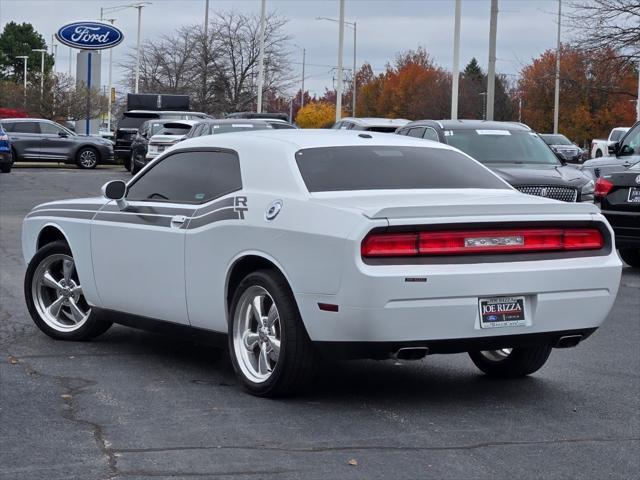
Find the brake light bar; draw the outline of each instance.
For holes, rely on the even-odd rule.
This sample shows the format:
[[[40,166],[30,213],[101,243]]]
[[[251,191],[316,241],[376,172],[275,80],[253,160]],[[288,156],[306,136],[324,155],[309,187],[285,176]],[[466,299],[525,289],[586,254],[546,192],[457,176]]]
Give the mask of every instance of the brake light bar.
[[[362,241],[361,254],[363,258],[457,255],[496,253],[525,253],[559,251],[598,250],[604,246],[604,239],[601,232],[596,228],[532,228],[515,229],[467,230],[423,231],[404,233],[371,233]]]

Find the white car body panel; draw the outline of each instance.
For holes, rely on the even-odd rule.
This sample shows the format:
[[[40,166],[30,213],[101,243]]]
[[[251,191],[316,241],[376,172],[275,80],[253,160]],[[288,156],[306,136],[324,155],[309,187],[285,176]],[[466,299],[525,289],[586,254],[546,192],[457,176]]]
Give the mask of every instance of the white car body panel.
[[[610,227],[595,205],[566,203],[522,194],[512,189],[496,190],[468,189],[308,193],[295,162],[295,152],[302,148],[361,145],[403,145],[432,149],[452,149],[445,145],[399,136],[374,133],[362,139],[357,132],[278,130],[193,138],[171,148],[138,173],[132,182],[173,151],[188,148],[225,148],[238,152],[244,188],[201,205],[179,205],[160,202],[139,202],[161,213],[141,214],[118,210],[113,203],[101,198],[58,202],[37,207],[23,222],[23,253],[27,263],[36,252],[38,235],[47,225],[58,227],[69,241],[88,303],[93,306],[227,333],[227,295],[228,274],[237,261],[249,255],[266,258],[280,270],[290,285],[309,336],[316,342],[382,342],[477,338],[597,327],[604,321],[616,297],[621,271]],[[360,254],[361,241],[372,228],[400,225],[530,222],[599,222],[611,233],[611,247],[607,254],[570,258],[464,263],[373,265],[364,262]],[[525,295],[527,326],[479,329],[478,297],[503,296]],[[171,226],[170,208],[187,211],[184,226]],[[265,211],[277,199],[284,205],[279,215],[272,221],[265,220]],[[58,216],[63,207],[91,217],[80,219]],[[339,304],[339,312],[320,311],[318,303]],[[407,283],[406,277],[425,277],[425,282]],[[146,218],[145,222],[127,223],[134,217]]]

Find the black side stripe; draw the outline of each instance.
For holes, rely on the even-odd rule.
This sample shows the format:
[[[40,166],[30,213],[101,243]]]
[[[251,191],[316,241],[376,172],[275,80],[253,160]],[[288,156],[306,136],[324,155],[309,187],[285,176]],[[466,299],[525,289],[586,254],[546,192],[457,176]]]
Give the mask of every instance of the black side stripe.
[[[226,220],[237,220],[243,218],[240,213],[231,207],[227,207],[207,214],[203,216],[191,219],[187,227],[188,230],[194,229],[214,223],[219,221]]]
[[[206,214],[218,210],[222,208],[234,206],[235,202],[235,197],[231,197],[224,199],[207,206],[197,211],[197,216],[205,215]]]
[[[30,213],[26,216],[27,218],[42,217],[58,217],[67,218],[88,220],[93,218],[96,212],[71,211],[49,210],[38,210]]]

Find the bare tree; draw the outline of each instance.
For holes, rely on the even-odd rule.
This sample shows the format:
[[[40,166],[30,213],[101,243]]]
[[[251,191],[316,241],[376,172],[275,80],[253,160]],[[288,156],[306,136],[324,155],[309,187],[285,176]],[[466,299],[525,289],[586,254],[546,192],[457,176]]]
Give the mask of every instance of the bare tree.
[[[616,56],[634,62],[640,61],[640,2],[636,0],[580,0],[570,3],[569,12],[565,16],[574,35],[576,44],[587,50],[593,51],[597,50],[610,49],[616,52]]]
[[[255,105],[259,50],[259,17],[235,12],[217,14],[210,23],[209,34],[205,37],[202,26],[196,25],[180,27],[174,32],[158,39],[145,41],[141,51],[140,68],[140,91],[151,93],[177,93],[191,95],[193,108],[215,114],[254,109]],[[265,33],[265,90],[267,94],[278,95],[293,84],[290,72],[287,45],[289,37],[281,32],[287,21],[271,13],[267,18]],[[128,70],[128,85],[132,87],[135,67],[135,55],[131,52],[122,66]]]

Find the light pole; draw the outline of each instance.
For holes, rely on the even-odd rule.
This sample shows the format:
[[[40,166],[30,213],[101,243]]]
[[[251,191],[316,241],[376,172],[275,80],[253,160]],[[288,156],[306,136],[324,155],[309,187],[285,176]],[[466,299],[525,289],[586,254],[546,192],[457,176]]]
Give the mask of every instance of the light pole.
[[[554,106],[554,122],[553,133],[556,134],[558,133],[559,114],[559,101],[560,79],[560,69],[561,25],[561,7],[562,3],[561,0],[558,0],[558,15],[557,38],[556,58],[555,79]]]
[[[344,24],[348,26],[353,29],[353,71],[352,94],[352,114],[355,118],[356,114],[356,94],[357,90],[356,73],[357,72],[356,68],[357,56],[356,58],[357,34],[357,25],[355,21],[353,22],[344,21]],[[326,17],[316,17],[316,20],[325,20],[337,23],[339,23],[339,20],[334,19]]]
[[[453,57],[452,80],[452,91],[451,114],[451,120],[457,120],[458,116],[458,105],[459,83],[459,63],[460,41],[460,31],[461,9],[461,0],[455,0],[454,40],[454,52]]]
[[[21,56],[16,56],[16,58],[21,59],[23,59],[24,63],[23,83],[24,97],[24,107],[26,110],[27,92],[27,67],[28,59],[29,57],[25,55]]]
[[[490,38],[489,49],[489,57],[487,83],[486,106],[486,120],[494,120],[495,84],[495,75],[496,53],[497,20],[498,14],[498,0],[491,0],[490,21],[490,25],[489,34]]]
[[[41,60],[40,91],[40,101],[42,102],[43,98],[44,82],[44,56],[47,51],[47,49],[32,49],[32,52],[40,52],[41,54]]]
[[[266,12],[266,0],[262,0],[261,5],[260,31],[259,46],[259,60],[258,81],[257,102],[257,106],[256,110],[258,114],[262,112],[262,103],[264,83],[264,54],[265,34]]]
[[[141,18],[141,9],[153,3],[146,1],[145,2],[141,2],[111,7],[101,7],[100,12],[100,20],[103,21],[103,17],[105,13],[113,13],[130,8],[136,8],[138,11],[137,34],[136,55],[135,82],[135,93],[138,93],[139,89],[140,56]],[[112,85],[111,84],[112,58],[112,49],[110,49],[109,77],[110,79],[109,97],[110,99]],[[108,19],[113,25],[114,19]],[[110,122],[110,109],[109,111],[109,124]]]
[[[306,53],[306,49],[296,44],[292,45],[302,51],[302,72],[301,83],[300,108],[304,108],[304,91],[305,75]]]

